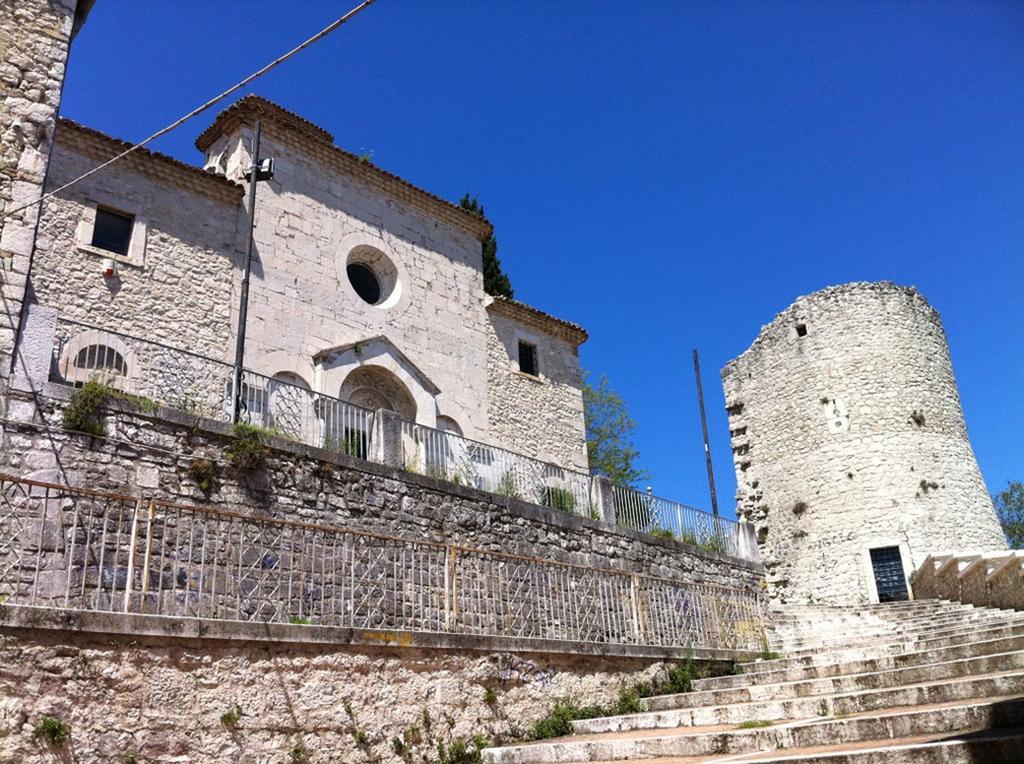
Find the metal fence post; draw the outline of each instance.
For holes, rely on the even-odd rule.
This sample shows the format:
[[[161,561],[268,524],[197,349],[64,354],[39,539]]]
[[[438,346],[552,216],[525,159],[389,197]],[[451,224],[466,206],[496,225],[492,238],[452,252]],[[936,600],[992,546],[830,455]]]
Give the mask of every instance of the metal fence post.
[[[642,615],[642,609],[640,601],[640,593],[639,578],[635,573],[630,576],[630,601],[635,627],[636,644],[644,644],[644,636],[645,630]]]

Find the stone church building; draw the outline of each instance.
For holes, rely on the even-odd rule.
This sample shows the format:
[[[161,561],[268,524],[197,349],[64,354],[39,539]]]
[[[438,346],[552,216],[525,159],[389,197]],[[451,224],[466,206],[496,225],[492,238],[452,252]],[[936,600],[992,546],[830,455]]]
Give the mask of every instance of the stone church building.
[[[143,149],[47,200],[41,211],[32,280],[36,301],[65,320],[59,366],[68,382],[102,369],[130,378],[140,362],[128,337],[144,338],[229,363],[233,361],[240,283],[248,223],[243,174],[251,161],[255,122],[262,123],[261,157],[275,160],[274,178],[258,185],[252,275],[248,306],[245,366],[283,384],[333,396],[368,409],[389,409],[406,419],[584,472],[587,468],[578,348],[587,338],[584,329],[515,300],[484,294],[481,243],[492,233],[490,223],[338,147],[328,131],[263,98],[249,95],[223,110],[197,140],[204,166],[195,166]],[[47,187],[56,188],[127,147],[126,143],[64,118],[57,123]],[[253,409],[271,406],[272,389],[247,391],[246,404]],[[91,326],[110,331],[99,341]]]

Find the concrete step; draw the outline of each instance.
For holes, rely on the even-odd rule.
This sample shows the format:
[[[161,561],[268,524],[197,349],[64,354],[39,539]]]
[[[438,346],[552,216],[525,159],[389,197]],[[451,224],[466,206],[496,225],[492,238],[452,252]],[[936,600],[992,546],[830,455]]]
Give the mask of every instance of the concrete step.
[[[874,637],[884,637],[889,635],[912,636],[954,628],[1024,620],[1022,614],[997,612],[981,614],[973,617],[940,618],[919,623],[901,624],[888,624],[878,627],[839,626],[835,627],[819,624],[781,633],[777,630],[770,637],[771,644],[786,649],[797,649],[825,644],[841,645],[849,644],[851,640]]]
[[[746,702],[664,710],[576,721],[572,725],[575,733],[586,734],[744,723],[753,720],[775,721],[812,718],[819,716],[849,715],[892,708],[959,701],[970,699],[1024,694],[1024,671],[1018,671],[966,677],[894,687],[773,700],[756,700]]]
[[[841,621],[821,620],[789,624],[773,624],[773,631],[781,639],[797,639],[818,636],[841,636],[851,634],[894,631],[913,632],[922,631],[947,624],[1002,620],[1020,615],[1012,611],[980,610],[973,612],[931,616],[920,618],[909,618],[905,620],[867,621],[860,619],[853,619]]]
[[[801,698],[866,690],[898,687],[963,677],[1020,671],[1024,672],[1024,649],[1018,651],[927,663],[922,665],[882,670],[872,670],[827,677],[723,689],[699,691],[651,697],[644,701],[649,711],[655,711],[792,698]]]
[[[841,648],[823,649],[819,647],[789,652],[783,660],[811,659],[820,662],[843,660],[859,655],[865,657],[914,651],[918,649],[923,649],[926,645],[939,646],[944,642],[954,643],[971,640],[978,634],[1003,629],[1017,629],[1024,628],[1024,618],[974,625],[967,625],[906,638],[859,642],[853,639],[850,644]]]
[[[778,752],[722,758],[661,759],[662,764],[680,764],[684,762],[758,762],[818,764],[1019,764],[1024,758],[1024,727],[1006,730],[974,730],[959,732],[951,736],[947,731],[889,741],[873,741],[787,750],[783,756]],[[658,764],[657,760],[648,760],[648,764]]]
[[[544,764],[555,762],[641,761],[663,757],[712,757],[715,762],[730,754],[747,754],[872,741],[889,741],[924,734],[946,733],[951,734],[966,730],[1019,727],[1024,725],[1024,697],[1016,696],[938,704],[925,708],[894,709],[884,713],[865,714],[850,718],[802,719],[754,729],[725,728],[721,727],[659,729],[567,737],[551,741],[484,750],[484,760],[490,764]]]
[[[740,689],[745,687],[859,674],[925,665],[932,663],[977,657],[1024,650],[1024,628],[1020,635],[964,643],[954,646],[869,659],[836,663],[797,665],[765,672],[697,680],[694,684],[696,691]]]
[[[981,630],[968,629],[962,632],[929,639],[907,642],[898,642],[868,647],[857,647],[765,661],[757,661],[741,665],[742,674],[697,680],[694,687],[701,690],[741,686],[754,683],[777,681],[781,673],[789,672],[795,669],[810,669],[805,677],[829,675],[831,667],[959,647],[975,643],[1024,635],[1024,623],[992,627]]]

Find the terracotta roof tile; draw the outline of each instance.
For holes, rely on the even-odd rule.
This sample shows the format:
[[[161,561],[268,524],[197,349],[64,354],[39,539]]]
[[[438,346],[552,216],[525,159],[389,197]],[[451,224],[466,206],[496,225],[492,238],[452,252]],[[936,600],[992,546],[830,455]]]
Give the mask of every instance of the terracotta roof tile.
[[[559,330],[559,335],[578,345],[584,343],[588,338],[588,333],[583,327],[577,324],[557,317],[519,301],[502,296],[493,296],[487,308],[499,311],[508,316],[550,332],[553,328]]]
[[[200,189],[239,204],[245,194],[242,186],[220,175],[211,173],[162,153],[142,147],[137,149],[122,161],[133,163],[136,170],[149,170],[160,174],[169,180],[183,182],[188,186]],[[87,141],[94,159],[103,162],[133,146],[134,144],[108,135],[94,128],[88,127],[72,120],[61,117],[58,122],[56,141],[74,141],[76,137]]]

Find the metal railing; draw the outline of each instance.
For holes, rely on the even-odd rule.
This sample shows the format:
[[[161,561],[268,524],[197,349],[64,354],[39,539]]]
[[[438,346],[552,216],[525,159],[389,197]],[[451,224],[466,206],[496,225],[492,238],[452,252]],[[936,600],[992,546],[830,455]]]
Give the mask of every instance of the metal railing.
[[[594,643],[761,650],[763,635],[762,611],[756,593],[534,558],[360,532],[342,528],[169,503],[0,475],[0,600],[10,604],[217,619],[560,640]]]
[[[194,415],[230,422],[233,402],[233,367],[229,363],[120,332],[113,332],[70,319],[58,318],[51,379],[76,385],[97,378],[120,390]],[[602,518],[601,498],[590,475],[446,431],[400,420],[401,461],[407,470],[592,518]],[[382,458],[375,447],[375,412],[279,378],[244,369],[242,380],[243,421],[272,430],[298,441],[364,459]],[[669,531],[679,540],[708,550],[742,557],[757,556],[754,543],[741,544],[737,522],[627,487],[615,486],[612,493],[615,524],[644,532]]]
[[[125,393],[198,416],[221,421],[231,421],[233,402],[233,368],[231,364],[157,342],[118,332],[113,332],[70,319],[59,318],[57,327],[52,380],[78,385],[95,378]],[[338,451],[365,459],[372,451],[374,412],[288,381],[244,369],[241,381],[242,421],[271,430],[306,444]]]
[[[401,424],[402,457],[406,469],[471,487],[585,516],[591,516],[598,512],[591,498],[592,482],[589,474],[574,471],[502,448],[466,438],[453,432],[441,430],[403,420]]]
[[[696,546],[706,550],[741,557],[741,546],[739,534],[739,524],[735,521],[708,513],[693,507],[656,496],[651,493],[615,485],[612,490],[617,525],[648,533],[657,532],[671,533],[676,540]]]

